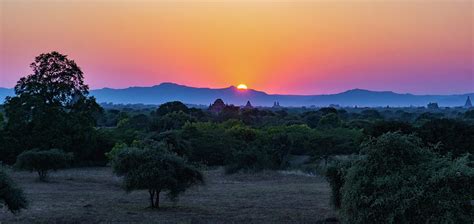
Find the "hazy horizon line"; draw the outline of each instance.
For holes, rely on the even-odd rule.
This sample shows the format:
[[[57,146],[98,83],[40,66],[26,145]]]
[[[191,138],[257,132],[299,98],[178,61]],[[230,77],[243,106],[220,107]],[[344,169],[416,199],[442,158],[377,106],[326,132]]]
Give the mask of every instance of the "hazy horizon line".
[[[279,95],[302,96],[326,95],[333,95],[355,90],[361,90],[373,92],[389,92],[397,94],[408,94],[417,96],[432,95],[437,95],[441,96],[446,95],[459,95],[474,94],[474,89],[470,91],[466,92],[442,93],[419,93],[403,92],[399,92],[391,90],[376,90],[372,89],[362,88],[354,87],[356,88],[349,88],[345,90],[337,92],[329,93],[317,93],[305,94],[283,93],[271,93],[264,90],[260,90],[251,88],[248,88],[247,91],[249,90],[260,92],[262,92],[268,95]],[[152,85],[135,86],[119,87],[107,87],[93,88],[89,88],[90,91],[93,90],[109,89],[116,90],[120,90],[132,88],[150,88],[158,86],[165,84],[171,84],[191,88],[206,89],[215,90],[232,88],[232,87],[237,89],[236,85],[231,84],[231,85],[224,87],[208,87],[194,86],[172,82],[167,81]],[[14,87],[8,87],[0,86],[0,88],[9,89],[14,89]],[[239,90],[241,91],[245,91],[247,90]]]

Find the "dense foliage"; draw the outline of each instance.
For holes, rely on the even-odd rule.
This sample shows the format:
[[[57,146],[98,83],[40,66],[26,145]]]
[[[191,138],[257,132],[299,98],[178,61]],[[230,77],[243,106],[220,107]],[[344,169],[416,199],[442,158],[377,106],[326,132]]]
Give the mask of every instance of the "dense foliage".
[[[474,192],[474,170],[468,156],[452,159],[448,157],[442,157],[423,146],[422,141],[413,135],[403,135],[399,133],[388,133],[366,142],[362,150],[364,156],[346,170],[344,175],[343,186],[340,190],[342,196],[340,204],[343,220],[348,223],[470,223],[472,207],[469,203]]]
[[[15,213],[27,207],[27,201],[22,189],[16,186],[16,185],[10,177],[6,174],[4,170],[0,169],[0,205],[3,204],[7,206],[8,210],[9,210],[13,213]]]
[[[325,174],[326,178],[330,185],[331,189],[331,203],[336,209],[340,209],[341,207],[342,193],[341,191],[344,184],[345,179],[344,178],[347,170],[350,166],[351,165],[351,161],[334,160],[333,162],[326,167],[326,172]]]
[[[102,109],[95,101],[94,97],[88,97],[88,86],[83,83],[83,73],[76,63],[65,56],[56,52],[39,55],[31,65],[33,73],[19,80],[14,89],[16,96],[7,98],[5,102],[5,111],[8,119],[0,141],[0,158],[7,163],[13,163],[16,156],[23,151],[35,148],[41,149],[60,148],[75,153],[78,160],[83,161],[97,161],[104,160],[104,152],[109,149],[105,140],[101,140],[103,136],[94,129],[97,117],[102,113]]]
[[[164,150],[150,149],[124,148],[113,159],[113,168],[115,173],[124,176],[124,186],[126,191],[143,190],[147,190],[149,193],[150,206],[153,208],[159,208],[160,196],[161,192],[166,191],[171,199],[175,199],[188,188],[194,185],[203,183],[203,176],[197,169],[185,163],[183,159],[175,155],[169,153]]]
[[[49,171],[56,170],[67,167],[73,158],[72,153],[65,153],[64,151],[56,149],[44,150],[40,150],[36,149],[22,152],[17,158],[15,165],[16,168],[23,170],[33,171],[37,172],[41,181],[47,180],[46,179]]]

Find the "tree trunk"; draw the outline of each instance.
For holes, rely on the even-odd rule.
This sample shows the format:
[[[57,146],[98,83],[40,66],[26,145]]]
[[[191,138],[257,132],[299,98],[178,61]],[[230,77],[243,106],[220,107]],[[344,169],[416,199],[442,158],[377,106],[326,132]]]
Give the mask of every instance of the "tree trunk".
[[[150,201],[151,204],[150,207],[153,208],[155,207],[154,200],[155,190],[153,190],[149,189]]]
[[[39,171],[38,172],[40,182],[41,181],[45,181],[46,179],[46,177],[47,171],[41,170]]]
[[[158,190],[156,190],[156,194],[155,207],[158,208],[159,208],[160,195],[160,191]]]

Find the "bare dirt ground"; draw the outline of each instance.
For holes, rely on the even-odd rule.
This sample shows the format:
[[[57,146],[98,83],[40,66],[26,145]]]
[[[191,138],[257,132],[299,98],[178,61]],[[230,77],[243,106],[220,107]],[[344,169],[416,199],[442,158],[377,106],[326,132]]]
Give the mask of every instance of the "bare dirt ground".
[[[308,176],[270,171],[254,174],[243,174],[225,175],[221,169],[205,171],[206,185],[193,188],[180,197],[178,202],[174,203],[163,195],[159,210],[148,208],[148,193],[144,191],[139,191],[128,194],[121,188],[121,179],[113,175],[110,168],[102,167],[69,169],[50,174],[49,183],[38,182],[36,173],[20,172],[14,172],[10,174],[19,185],[23,188],[30,203],[29,208],[16,215],[11,214],[4,209],[0,209],[0,223],[248,223],[314,223],[335,216],[335,212],[329,207],[329,196],[330,190],[327,183],[322,177],[314,176]]]

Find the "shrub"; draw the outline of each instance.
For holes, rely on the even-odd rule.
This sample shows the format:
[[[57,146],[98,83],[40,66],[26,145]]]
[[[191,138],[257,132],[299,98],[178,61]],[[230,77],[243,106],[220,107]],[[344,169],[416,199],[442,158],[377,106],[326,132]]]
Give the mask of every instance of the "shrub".
[[[331,198],[330,200],[332,205],[337,209],[341,208],[341,204],[342,192],[341,191],[344,184],[344,176],[346,172],[346,171],[350,166],[350,161],[333,160],[327,167],[325,174],[326,178],[330,185],[331,189]]]
[[[160,193],[167,190],[169,199],[175,199],[188,188],[194,185],[203,183],[203,176],[198,170],[188,164],[180,157],[168,153],[164,150],[152,149],[127,149],[119,152],[112,164],[115,174],[124,176],[124,187],[127,192],[138,190],[148,190],[149,194],[150,204],[151,208],[159,208]]]
[[[271,156],[268,154],[267,150],[254,147],[250,147],[242,150],[235,151],[227,166],[225,168],[225,173],[230,174],[235,173],[240,171],[251,172],[255,172],[260,171],[264,169],[272,168]]]
[[[15,213],[27,207],[27,202],[23,192],[22,189],[18,188],[13,181],[4,171],[0,169],[0,202],[1,204],[5,204],[9,210],[13,213]]]
[[[192,116],[182,111],[177,111],[179,112],[171,112],[164,115],[154,120],[150,127],[152,131],[160,131],[160,132],[164,131],[177,129],[181,129],[185,123],[189,122],[193,122],[196,120]]]
[[[470,213],[472,209],[468,203],[474,193],[474,171],[467,156],[452,160],[446,157],[441,157],[424,147],[420,139],[412,135],[405,135],[390,132],[369,141],[363,145],[364,158],[355,161],[344,176],[344,183],[342,189],[341,212],[342,220],[348,223],[471,223]]]
[[[118,155],[120,151],[128,147],[127,144],[123,143],[116,143],[112,149],[108,152],[105,153],[105,155],[107,159],[109,162],[113,161],[114,158]]]
[[[168,102],[160,105],[158,109],[156,110],[156,114],[159,116],[163,116],[169,113],[176,112],[180,112],[189,113],[189,109],[186,105],[179,101],[171,101],[173,102]]]
[[[55,149],[48,150],[41,151],[37,150],[32,150],[26,151],[20,154],[17,158],[16,162],[15,167],[22,170],[35,171],[37,172],[41,181],[45,181],[50,170],[55,170],[67,167],[68,163],[73,159],[73,155],[70,153],[66,153],[61,150]]]
[[[325,128],[332,128],[339,127],[341,124],[341,120],[337,114],[338,113],[330,113],[326,115],[325,115],[319,120],[318,127]]]
[[[378,137],[383,134],[387,132],[394,132],[398,131],[405,134],[409,134],[415,131],[414,130],[414,129],[410,123],[398,121],[391,121],[381,120],[383,121],[378,121],[376,122],[370,127],[364,130],[365,133],[369,135],[374,137]]]
[[[437,152],[444,155],[445,154],[451,153],[455,156],[459,156],[468,153],[474,154],[474,125],[470,125],[466,123],[457,120],[449,119],[436,119],[434,120],[428,121],[421,126],[418,130],[417,133],[424,142],[428,144],[436,144],[439,142],[441,142],[443,146],[438,148]]]
[[[194,123],[188,123],[183,126],[183,138],[189,142],[190,150],[190,161],[195,162],[199,162],[208,166],[223,165],[231,153],[231,149],[229,143],[231,140],[226,133],[225,128],[222,124],[207,122],[198,122]]]

